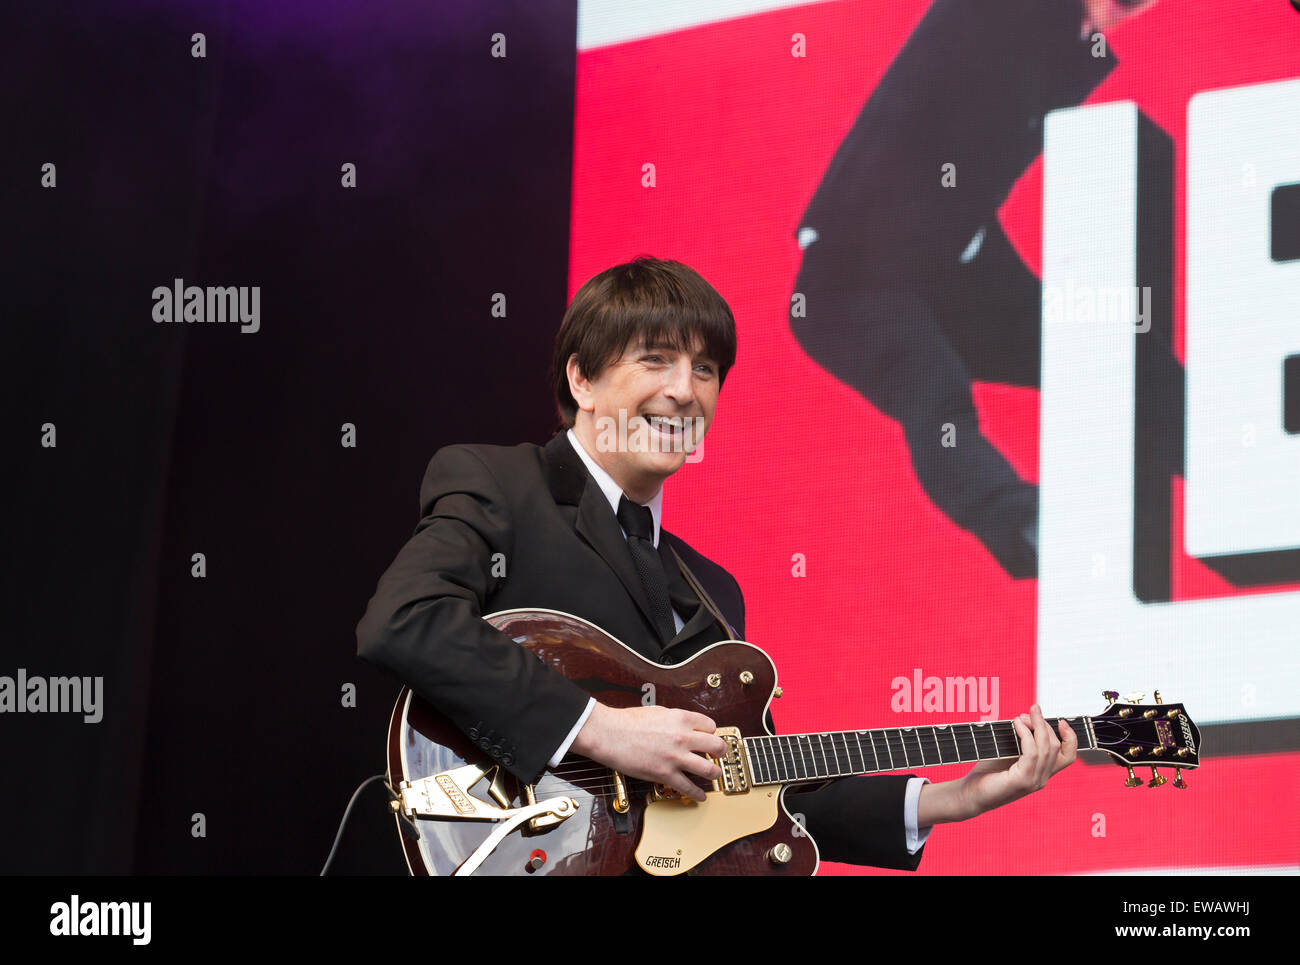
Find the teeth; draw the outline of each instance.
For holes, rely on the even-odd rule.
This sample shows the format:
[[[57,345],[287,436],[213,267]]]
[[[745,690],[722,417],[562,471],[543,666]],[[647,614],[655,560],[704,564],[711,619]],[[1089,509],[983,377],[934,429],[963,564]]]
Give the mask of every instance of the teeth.
[[[675,430],[681,430],[683,427],[683,420],[679,417],[670,418],[657,416],[649,416],[649,420],[651,423],[669,427]]]

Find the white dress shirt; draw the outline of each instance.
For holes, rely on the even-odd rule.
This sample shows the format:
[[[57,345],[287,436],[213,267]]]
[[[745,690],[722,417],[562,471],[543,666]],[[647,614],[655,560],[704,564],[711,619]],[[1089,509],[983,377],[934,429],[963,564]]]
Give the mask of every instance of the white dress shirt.
[[[931,829],[918,829],[918,806],[921,787],[929,780],[920,776],[909,780],[905,793],[904,808],[906,844],[910,853],[915,854],[925,842]],[[573,430],[568,429],[567,439],[602,491],[616,515],[620,499],[625,496],[620,487],[609,475],[587,452]],[[552,768],[559,764],[590,715],[596,703],[595,698],[589,698],[587,706],[567,736],[548,763]],[[659,543],[662,496],[662,487],[646,505],[650,509],[653,523],[653,544],[657,548]],[[674,608],[672,612],[676,631],[680,632],[685,622]]]

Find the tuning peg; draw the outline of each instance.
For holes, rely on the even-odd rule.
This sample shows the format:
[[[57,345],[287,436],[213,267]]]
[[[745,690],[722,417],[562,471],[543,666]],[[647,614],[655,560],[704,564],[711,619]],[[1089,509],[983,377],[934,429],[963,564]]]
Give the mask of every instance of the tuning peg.
[[[1119,697],[1118,691],[1108,690],[1102,693],[1103,697],[1108,701],[1108,705],[1113,705]]]
[[[1125,783],[1125,787],[1135,787],[1139,786],[1143,783],[1142,779],[1138,778],[1131,766],[1126,765],[1128,776]]]
[[[1154,788],[1166,784],[1168,779],[1160,775],[1159,774],[1157,768],[1153,767],[1151,769],[1153,775],[1151,781],[1148,782],[1148,787]]]
[[[1125,703],[1139,704],[1144,700],[1146,696],[1144,692],[1135,692],[1124,696],[1123,699]]]
[[[1157,704],[1161,704],[1162,702],[1159,690],[1154,690],[1154,702]]]
[[[1173,785],[1175,788],[1186,789],[1188,786],[1184,780],[1182,774],[1182,768],[1175,768],[1176,776]]]

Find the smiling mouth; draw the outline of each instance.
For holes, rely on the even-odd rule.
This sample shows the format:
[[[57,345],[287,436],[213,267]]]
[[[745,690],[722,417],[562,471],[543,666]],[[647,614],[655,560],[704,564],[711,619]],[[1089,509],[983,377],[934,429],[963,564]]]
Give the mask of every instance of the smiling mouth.
[[[697,444],[702,434],[702,417],[668,416],[643,413],[642,417],[647,425],[662,443],[654,448],[664,452],[691,452]]]
[[[681,417],[671,417],[651,415],[643,416],[651,427],[664,434],[679,434],[683,432],[687,424],[688,420]]]

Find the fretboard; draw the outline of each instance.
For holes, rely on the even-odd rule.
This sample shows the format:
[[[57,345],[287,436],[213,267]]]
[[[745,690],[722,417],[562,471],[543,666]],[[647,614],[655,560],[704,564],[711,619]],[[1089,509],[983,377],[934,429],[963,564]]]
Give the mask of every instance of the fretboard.
[[[785,784],[880,772],[1020,757],[1020,742],[1011,721],[986,722],[745,738],[744,743],[749,760],[752,784]],[[1080,749],[1096,748],[1090,717],[1064,718],[1077,735]],[[1047,718],[1048,723],[1058,735],[1058,718]]]

